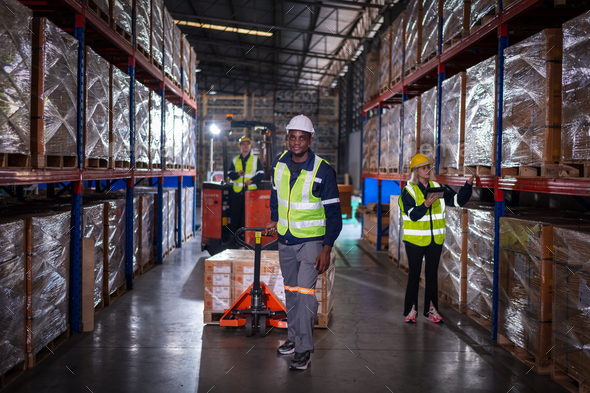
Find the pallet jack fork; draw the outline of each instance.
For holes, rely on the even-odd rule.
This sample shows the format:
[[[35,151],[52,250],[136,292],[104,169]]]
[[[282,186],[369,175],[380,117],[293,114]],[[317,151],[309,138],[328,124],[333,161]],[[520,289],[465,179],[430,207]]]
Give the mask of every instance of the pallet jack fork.
[[[229,310],[224,310],[224,314],[220,320],[220,326],[229,326],[234,327],[245,326],[246,330],[246,336],[251,338],[253,329],[258,328],[261,337],[266,337],[266,327],[271,326],[279,328],[287,328],[287,312],[284,306],[268,288],[265,284],[260,282],[261,258],[261,252],[275,245],[278,239],[264,246],[261,245],[261,237],[266,228],[257,228],[241,228],[235,232],[235,236],[236,242],[249,249],[253,249],[255,254],[254,275],[254,282],[236,301]],[[253,247],[240,239],[240,235],[247,231],[255,231],[255,246]]]

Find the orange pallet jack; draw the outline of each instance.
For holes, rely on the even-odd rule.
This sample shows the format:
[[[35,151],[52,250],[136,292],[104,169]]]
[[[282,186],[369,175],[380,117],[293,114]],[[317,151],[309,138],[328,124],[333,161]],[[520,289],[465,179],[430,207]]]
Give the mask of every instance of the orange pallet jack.
[[[224,314],[220,320],[220,326],[225,326],[234,327],[245,326],[246,330],[246,337],[252,337],[254,329],[259,329],[260,337],[266,337],[266,327],[271,326],[279,328],[287,328],[287,312],[284,306],[268,288],[265,284],[260,282],[261,260],[261,252],[275,245],[278,240],[276,240],[263,246],[261,244],[261,238],[266,229],[258,227],[256,228],[241,228],[235,232],[235,238],[237,243],[249,249],[253,249],[255,254],[254,275],[254,282],[236,301],[229,310],[224,310]],[[255,231],[255,246],[253,247],[240,239],[240,235],[247,231]]]

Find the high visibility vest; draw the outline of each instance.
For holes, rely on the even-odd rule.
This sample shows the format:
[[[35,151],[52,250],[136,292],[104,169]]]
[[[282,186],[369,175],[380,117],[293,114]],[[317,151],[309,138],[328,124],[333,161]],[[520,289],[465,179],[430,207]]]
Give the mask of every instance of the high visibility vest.
[[[418,246],[426,246],[430,245],[433,236],[435,243],[440,245],[444,242],[446,231],[446,222],[445,217],[446,205],[443,197],[433,203],[425,215],[419,221],[412,221],[409,215],[412,209],[406,213],[401,196],[398,201],[402,213],[403,225],[403,240]],[[414,198],[417,207],[421,205],[425,202],[424,195],[418,185],[413,185],[408,183],[404,189]],[[429,182],[430,187],[440,187],[439,183],[432,181]]]
[[[251,153],[246,162],[246,167],[245,171],[242,164],[241,155],[234,157],[233,161],[236,172],[244,170],[244,176],[240,177],[233,182],[233,188],[234,192],[238,193],[242,191],[245,181],[253,178],[257,170],[258,157],[252,154]],[[248,186],[248,190],[256,190],[257,188],[256,184],[251,184]]]
[[[293,236],[300,238],[307,238],[324,236],[325,232],[326,218],[324,209],[321,199],[314,196],[312,190],[314,183],[321,181],[315,177],[322,161],[328,162],[316,155],[312,171],[301,170],[293,188],[290,187],[291,172],[286,164],[279,161],[275,169],[274,176],[274,185],[277,191],[279,220],[277,224],[277,230],[280,235],[285,235],[288,229]],[[288,152],[286,151],[281,156],[281,158]]]

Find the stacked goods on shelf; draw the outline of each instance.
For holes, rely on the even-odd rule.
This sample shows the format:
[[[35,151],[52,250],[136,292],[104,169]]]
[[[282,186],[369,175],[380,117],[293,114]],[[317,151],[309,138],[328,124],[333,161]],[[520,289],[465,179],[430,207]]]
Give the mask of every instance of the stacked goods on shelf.
[[[498,7],[498,0],[471,0],[470,8],[469,23],[470,34],[474,32],[480,27],[488,22],[496,16],[496,12]]]
[[[404,102],[404,114],[402,136],[402,173],[410,173],[409,167],[411,158],[417,153],[417,147],[420,143],[419,138],[419,131],[421,127],[420,123],[421,119],[421,97],[418,96]]]
[[[313,151],[323,158],[327,160],[334,169],[338,172],[338,135],[339,113],[338,109],[339,105],[339,95],[330,96],[321,94],[319,99],[318,116],[318,121],[315,125],[316,133],[312,147]]]
[[[150,161],[149,160],[149,130],[149,114],[150,90],[145,86],[136,80],[135,83],[135,106],[134,129],[134,148],[135,168],[141,168],[148,169]]]
[[[363,226],[362,237],[371,245],[375,246],[377,242],[377,234],[378,230],[377,225],[377,214],[376,212],[377,204],[369,204],[369,205],[360,207],[357,211],[363,213]],[[387,248],[389,244],[389,234],[386,230],[383,234],[383,230],[387,228],[389,224],[389,211],[390,209],[389,204],[382,204],[381,225],[380,231],[382,232],[381,243],[382,248]]]
[[[412,0],[408,5],[406,9],[405,45],[404,58],[404,72],[406,76],[418,67],[417,66],[421,63],[422,43],[422,0]]]
[[[0,0],[0,36],[4,37],[3,44],[4,55],[0,58],[0,90],[5,95],[11,97],[10,100],[4,100],[0,108],[0,148],[0,167],[14,166],[23,167],[30,167],[31,141],[31,104],[32,33],[30,30],[32,26],[32,11],[15,0]]]
[[[4,294],[0,299],[0,347],[0,372],[2,376],[26,359],[25,323],[26,317],[25,256],[25,243],[24,232],[25,226],[23,220],[4,220],[0,225],[0,243],[4,245],[0,257],[0,291]]]
[[[189,71],[190,69],[189,76],[189,95],[191,99],[196,100],[196,82],[197,84],[196,75],[196,70],[198,66],[197,56],[194,48],[190,46],[190,60]]]
[[[77,149],[76,132],[77,126],[76,107],[78,80],[76,71],[78,60],[78,40],[66,33],[51,22],[44,18],[35,18],[33,22],[33,68],[31,84],[31,131],[31,146],[32,164],[34,168],[53,167],[77,167]]]
[[[85,114],[84,133],[85,168],[107,168],[109,159],[109,135],[110,85],[109,72],[110,66],[109,62],[94,52],[89,46],[85,46],[85,86],[84,91],[86,103],[84,107]]]
[[[466,177],[474,174],[478,176],[495,175],[496,127],[496,98],[497,90],[496,77],[497,55],[468,69],[466,73],[465,129],[464,160],[464,173]]]
[[[134,0],[135,6],[135,23],[136,21],[135,30],[136,47],[148,60],[150,59],[151,39],[151,16],[152,10],[151,6],[152,0]]]
[[[153,90],[150,94],[150,100],[149,125],[150,141],[149,146],[150,162],[152,169],[161,169],[161,141],[162,121],[161,123],[162,115],[162,97]]]
[[[181,56],[180,61],[181,67],[182,81],[183,89],[185,93],[190,94],[190,87],[191,81],[189,77],[190,74],[195,74],[195,69],[196,67],[191,70],[190,62],[191,60],[191,54],[190,50],[191,48],[187,38],[186,34],[182,34],[181,39]]]
[[[379,93],[379,72],[380,68],[379,63],[379,52],[371,52],[366,55],[366,65],[364,74],[365,76],[365,83],[364,100],[365,103],[378,97]]]
[[[178,215],[177,212],[178,205],[177,207],[178,194],[176,189],[167,190],[168,196],[167,201],[168,205],[167,210],[168,215],[167,222],[167,232],[166,232],[168,239],[168,252],[170,252],[176,248],[177,244],[177,237],[175,231],[177,224],[177,219]]]
[[[445,215],[446,223],[446,235],[440,260],[440,265],[438,271],[438,289],[441,294],[447,297],[448,302],[458,305],[461,311],[465,308],[467,285],[466,281],[467,271],[467,209],[451,207],[447,206]]]
[[[436,154],[436,124],[438,93],[437,88],[435,87],[421,94],[420,122],[419,137],[419,152],[425,155],[434,161]]]
[[[163,66],[164,72],[169,78],[174,79],[173,67],[174,59],[173,51],[174,49],[174,21],[167,8],[164,5],[163,10],[163,41],[164,49],[163,62],[164,60]]]
[[[587,286],[590,281],[590,274],[588,245],[590,241],[590,233],[566,229],[556,228],[554,232],[554,241],[553,294],[553,352],[553,377],[558,378],[560,373],[564,373],[579,383],[580,391],[587,390],[590,379],[589,345],[588,327],[590,323],[590,316],[588,312],[590,305],[590,291]]]
[[[391,40],[392,40],[391,47],[391,57],[390,61],[391,67],[390,73],[391,87],[401,81],[403,72],[403,66],[405,42],[406,24],[406,12],[402,11],[400,15],[393,22],[390,28]]]
[[[130,123],[130,119],[129,115],[130,109],[130,77],[118,68],[111,64],[110,69],[110,78],[111,82],[110,89],[110,103],[112,107],[110,111],[109,124],[109,134],[110,145],[109,143],[110,159],[109,168],[129,168],[130,162],[130,145],[129,141]]]
[[[376,173],[378,166],[378,133],[379,121],[378,116],[375,116],[365,122],[363,137],[363,163],[362,167],[364,172]]]
[[[126,279],[125,281],[126,235],[126,227],[125,223],[126,217],[126,203],[125,199],[112,199],[104,202],[104,241],[106,246],[104,256],[104,270],[103,293],[105,306],[109,306],[113,298],[118,296],[121,291],[125,289]]]
[[[140,199],[138,195],[134,195],[133,200],[133,229],[134,227],[133,236],[133,247],[132,270],[135,277],[140,271],[140,261],[141,257],[140,250],[140,238],[138,230],[139,226],[139,222],[141,218],[140,203]]]
[[[28,366],[33,368],[40,359],[37,356],[42,350],[61,335],[68,332],[68,324],[70,245],[70,237],[71,217],[70,212],[51,213],[34,216],[26,220],[27,254],[26,266],[27,316],[27,346]]]
[[[559,175],[559,164],[561,149],[561,81],[562,35],[561,29],[547,29],[507,48],[504,52],[505,59],[503,111],[502,158],[502,175],[530,177],[546,176],[550,177]]]
[[[174,140],[175,128],[175,105],[167,100],[165,102],[165,121],[164,125],[165,129],[164,138],[166,139],[161,143],[164,143],[165,164],[165,168],[169,169],[174,168],[175,164],[175,154],[174,150],[175,146]]]
[[[399,161],[401,145],[401,105],[395,105],[387,110],[387,112],[382,114],[382,135],[388,135],[388,146],[385,152],[382,148],[381,154],[387,156],[387,173],[400,173],[400,163]]]
[[[563,24],[563,75],[562,130],[561,140],[562,148],[562,166],[570,166],[576,169],[578,173],[572,173],[573,176],[590,177],[590,137],[588,133],[588,118],[590,111],[588,107],[590,100],[587,93],[589,81],[584,71],[588,62],[588,54],[587,49],[589,40],[587,32],[590,31],[590,11],[581,16]]]
[[[94,250],[95,259],[94,278],[94,307],[100,306],[103,302],[104,259],[104,204],[101,203],[97,204],[92,203],[83,207],[83,237],[93,239],[95,247]]]
[[[184,239],[185,241],[189,239],[193,236],[194,222],[194,192],[192,188],[183,188],[184,196],[183,200],[184,202],[183,206],[184,218]]]
[[[253,120],[266,121],[272,121],[273,115],[273,104],[274,100],[273,97],[254,97],[252,107],[252,114]]]
[[[421,49],[420,62],[425,63],[438,54],[439,50],[439,21],[442,16],[442,5],[443,1],[435,0],[417,0],[422,3],[422,6],[421,42],[422,44]]]
[[[167,255],[169,250],[168,243],[168,216],[169,218],[168,209],[168,198],[169,192],[165,188],[163,192],[162,205],[162,259]],[[155,236],[158,237],[158,217],[156,212],[155,214],[153,231]],[[154,211],[157,212],[159,209],[159,202],[157,197],[154,197]],[[157,257],[157,248],[155,251]]]
[[[188,169],[192,166],[194,169],[194,165],[190,165],[194,159],[194,119],[190,115],[185,112],[182,112],[183,120],[182,119],[183,129],[182,139],[183,143],[183,168]]]
[[[462,173],[463,161],[464,156],[463,153],[465,118],[466,72],[461,72],[443,82],[442,87],[441,119],[440,164],[439,174],[450,175],[458,175]]]
[[[99,16],[104,19],[108,24],[110,20],[110,0],[88,0],[88,8],[95,12]]]
[[[392,29],[390,26],[381,36],[380,60],[379,65],[380,65],[379,78],[379,93],[382,94],[387,91],[388,91],[391,84],[391,62],[392,58],[391,54],[392,46]]]
[[[175,23],[173,26],[173,48],[172,46],[173,54],[173,64],[172,75],[174,80],[180,85],[181,79],[181,42],[182,34],[180,29]]]
[[[110,14],[111,20],[111,27],[131,43],[133,40],[132,35],[135,29],[133,27],[133,14],[134,12],[132,4],[132,0],[111,0],[110,4],[111,6]]]
[[[154,200],[157,199],[157,194],[152,193],[141,194],[139,198],[139,209],[141,216],[137,229],[137,232],[139,236],[139,254],[140,256],[139,263],[142,273],[144,272],[149,265],[152,265],[155,259],[155,254],[153,245],[155,240],[155,234],[154,225],[156,214],[154,207]]]
[[[462,38],[467,36],[469,33],[469,22],[470,2],[463,0],[448,0],[444,1],[440,1],[442,8],[442,15],[443,19],[442,34],[443,51],[449,48]]]
[[[164,22],[163,18],[164,14],[164,9],[163,0],[151,0],[151,31],[150,38],[151,36],[150,46],[152,63],[161,69],[162,65],[164,64],[162,48],[164,41],[163,32]]]
[[[176,168],[181,168],[183,159],[183,139],[184,135],[183,124],[183,110],[179,107],[173,104],[174,112],[173,134],[174,142],[174,163]]]
[[[401,213],[398,200],[401,196],[397,195],[391,195],[390,198],[389,225],[389,243],[388,254],[393,260],[397,261],[399,267],[408,271],[409,267],[405,247],[402,238]]]
[[[232,274],[232,260],[228,254],[231,250],[227,250],[215,255],[205,261],[204,288],[204,306],[205,322],[208,322],[207,315],[213,312],[222,313],[232,305],[232,282],[231,278]],[[262,268],[262,259],[261,261],[261,270]]]
[[[391,166],[390,160],[394,159],[389,151],[390,137],[390,127],[386,127],[385,123],[384,114],[382,114],[381,135],[379,143],[380,143],[380,152],[379,173],[388,173]]]

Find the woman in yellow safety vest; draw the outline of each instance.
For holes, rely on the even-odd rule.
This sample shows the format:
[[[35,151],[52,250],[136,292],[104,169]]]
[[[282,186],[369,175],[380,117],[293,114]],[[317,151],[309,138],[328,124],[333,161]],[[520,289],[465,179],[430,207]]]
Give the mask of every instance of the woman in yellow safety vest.
[[[425,288],[424,315],[432,322],[437,323],[444,322],[438,311],[438,267],[445,235],[446,224],[445,215],[446,206],[458,207],[467,204],[472,194],[472,184],[475,176],[470,177],[463,187],[457,193],[448,187],[445,188],[443,199],[433,193],[425,196],[427,188],[442,187],[435,180],[431,159],[421,154],[416,154],[410,161],[411,178],[402,191],[399,201],[403,222],[403,239],[408,259],[409,271],[404,308],[405,322],[416,323],[420,277],[423,258],[425,262],[425,273],[426,283]]]

